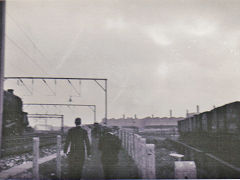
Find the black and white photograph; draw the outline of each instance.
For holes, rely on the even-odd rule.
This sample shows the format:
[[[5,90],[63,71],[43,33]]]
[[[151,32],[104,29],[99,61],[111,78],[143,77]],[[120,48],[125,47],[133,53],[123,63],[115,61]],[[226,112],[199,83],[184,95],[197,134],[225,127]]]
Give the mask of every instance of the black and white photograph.
[[[240,7],[240,0],[0,0],[0,179],[68,180],[87,179],[240,179]]]

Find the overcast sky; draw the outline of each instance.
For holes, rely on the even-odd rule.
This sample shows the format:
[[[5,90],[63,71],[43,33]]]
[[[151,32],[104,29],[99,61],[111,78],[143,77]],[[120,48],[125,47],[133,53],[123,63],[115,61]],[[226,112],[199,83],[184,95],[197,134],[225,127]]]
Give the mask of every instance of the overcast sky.
[[[123,115],[132,116],[136,113],[139,118],[151,115],[160,116],[169,116],[169,109],[173,110],[173,116],[185,116],[186,110],[196,111],[196,104],[200,105],[200,111],[211,110],[213,105],[220,106],[240,99],[240,20],[240,0],[232,0],[24,0],[18,1],[8,0],[7,4],[6,21],[6,49],[5,76],[38,76],[95,77],[108,79],[109,105],[109,118],[117,118]],[[81,96],[85,98],[84,103],[94,103],[98,105],[98,118],[99,122],[104,116],[104,94],[99,87],[86,84],[84,88],[86,93]],[[45,99],[47,103],[54,103],[54,100]],[[83,102],[80,97],[76,102]],[[38,99],[40,103],[44,99]]]

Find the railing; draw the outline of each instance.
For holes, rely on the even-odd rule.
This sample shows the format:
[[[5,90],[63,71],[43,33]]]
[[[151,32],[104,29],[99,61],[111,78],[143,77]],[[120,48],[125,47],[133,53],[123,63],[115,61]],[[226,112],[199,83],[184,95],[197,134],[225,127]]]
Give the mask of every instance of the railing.
[[[118,137],[122,140],[122,146],[127,152],[130,157],[134,160],[137,167],[139,176],[142,178],[154,179],[156,178],[155,159],[155,145],[153,144],[148,144],[146,143],[146,139],[141,137],[141,136],[130,131],[125,129],[120,129],[118,133]]]
[[[40,162],[39,155],[39,137],[35,137],[34,139],[33,137],[33,164],[32,168],[33,172],[33,179],[39,180],[39,166]],[[61,160],[62,142],[62,138],[59,134],[56,138],[57,139],[56,144],[57,142],[57,151],[56,155],[54,154],[50,155],[54,157],[47,156],[51,158],[46,158],[46,160],[43,160],[43,157],[41,163],[49,161],[53,159],[54,158],[56,158],[56,170],[57,176],[60,180],[61,178]]]
[[[62,146],[62,137],[59,135],[55,137],[55,143],[57,146],[57,153],[52,154],[41,158],[39,158],[39,150],[41,142],[41,139],[38,137],[34,137],[32,140],[32,147],[33,157],[32,161],[22,164],[18,165],[6,170],[0,172],[0,179],[7,179],[15,177],[20,174],[25,172],[30,169],[32,169],[32,179],[34,179],[38,180],[39,178],[39,164],[42,164],[51,160],[56,159],[56,172],[58,179],[61,179],[61,156],[62,150],[61,152]]]

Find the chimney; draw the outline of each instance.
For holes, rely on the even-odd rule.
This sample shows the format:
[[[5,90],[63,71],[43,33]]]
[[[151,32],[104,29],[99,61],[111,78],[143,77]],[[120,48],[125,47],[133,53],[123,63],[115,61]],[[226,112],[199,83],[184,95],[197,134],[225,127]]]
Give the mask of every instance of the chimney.
[[[170,118],[172,118],[172,110],[170,110]]]
[[[190,116],[189,115],[189,113],[187,109],[186,111],[186,117]]]
[[[123,114],[123,119],[125,119],[125,114]]]
[[[213,109],[217,108],[215,107],[217,106],[213,105]]]
[[[197,110],[197,114],[199,114],[199,105],[196,106]]]
[[[134,118],[137,119],[137,115],[135,113]]]
[[[9,89],[6,91],[12,94],[14,94],[14,90],[13,89]]]

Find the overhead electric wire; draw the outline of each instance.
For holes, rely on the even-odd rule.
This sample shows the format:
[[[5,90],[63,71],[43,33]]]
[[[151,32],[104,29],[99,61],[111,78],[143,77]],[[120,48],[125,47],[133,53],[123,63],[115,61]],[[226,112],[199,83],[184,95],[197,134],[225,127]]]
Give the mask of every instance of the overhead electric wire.
[[[19,72],[19,69],[22,73],[26,74],[28,72],[22,69],[18,66],[15,64],[11,62],[9,62],[12,67],[16,67],[14,68],[17,69]]]
[[[26,34],[26,32],[19,24],[14,18],[7,13],[6,14],[16,25],[23,33],[26,37],[32,44],[37,51],[47,60],[48,60],[47,56],[43,53],[32,39],[28,34],[27,32]]]
[[[36,60],[31,57],[24,49],[13,40],[6,34],[5,33],[6,38],[12,43],[26,55],[24,56],[27,56],[31,62],[39,68],[44,74],[48,74],[36,61]]]

